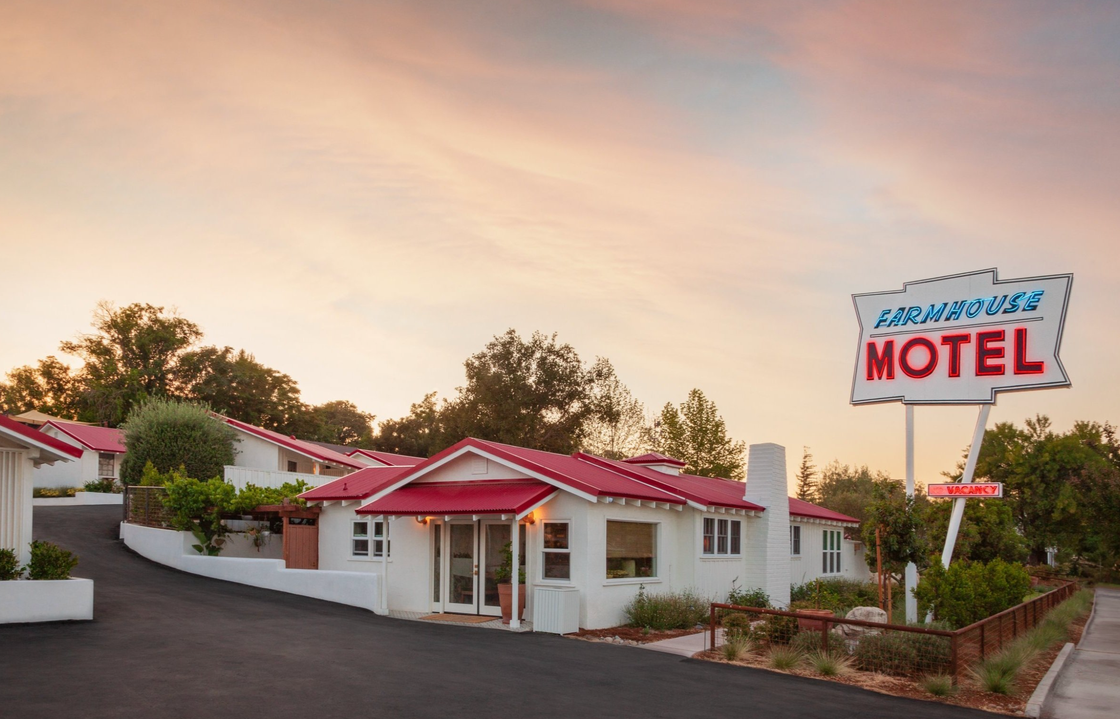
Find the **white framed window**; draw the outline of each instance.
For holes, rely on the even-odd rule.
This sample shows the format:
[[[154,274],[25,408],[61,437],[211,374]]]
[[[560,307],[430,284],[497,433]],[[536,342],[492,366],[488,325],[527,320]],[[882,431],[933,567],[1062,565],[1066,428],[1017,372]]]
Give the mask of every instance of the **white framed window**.
[[[366,557],[370,556],[370,538],[369,529],[370,521],[365,519],[359,519],[357,520],[352,520],[351,547],[351,555],[355,557]]]
[[[571,568],[570,525],[569,521],[543,521],[542,526],[542,580],[571,580]]]
[[[98,474],[99,478],[115,478],[115,455],[112,453],[99,453],[98,458]]]
[[[790,525],[790,556],[801,556],[801,527],[797,525]]]
[[[822,561],[822,574],[837,574],[841,572],[841,559],[842,533],[838,530],[832,530],[824,529],[822,537],[823,544]]]
[[[606,525],[607,546],[606,551],[606,576],[607,580],[657,577],[657,523],[607,520]]]
[[[384,557],[384,523],[380,521],[374,521],[366,519],[356,519],[352,521],[351,546],[351,557]]]
[[[702,554],[706,556],[733,556],[741,554],[742,525],[741,520],[709,518],[703,518],[703,531]]]

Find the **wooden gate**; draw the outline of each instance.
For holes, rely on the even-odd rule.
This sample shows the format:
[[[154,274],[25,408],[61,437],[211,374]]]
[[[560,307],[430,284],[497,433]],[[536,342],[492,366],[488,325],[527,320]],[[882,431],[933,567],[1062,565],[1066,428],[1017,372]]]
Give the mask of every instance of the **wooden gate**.
[[[287,569],[318,569],[319,548],[318,537],[319,528],[318,523],[319,508],[307,509],[289,506],[284,507],[280,512],[284,522],[283,539],[283,555]]]

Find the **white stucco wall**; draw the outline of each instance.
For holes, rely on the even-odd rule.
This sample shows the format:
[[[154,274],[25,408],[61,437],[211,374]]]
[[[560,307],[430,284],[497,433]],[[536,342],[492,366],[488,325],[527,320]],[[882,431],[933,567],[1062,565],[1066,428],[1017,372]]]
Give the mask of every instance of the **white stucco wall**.
[[[200,555],[189,547],[196,541],[189,533],[121,523],[121,536],[126,545],[145,558],[184,571],[223,580],[355,606],[375,611],[379,609],[380,583],[379,576],[365,573],[315,570],[287,569],[282,560],[233,557],[229,556],[209,557]]]
[[[94,604],[94,581],[89,579],[73,578],[64,580],[36,580],[0,581],[0,624],[62,621],[71,620],[92,620]]]
[[[855,552],[856,542],[844,539],[841,546],[841,572],[828,574],[823,571],[823,534],[825,530],[846,532],[854,530],[839,525],[818,523],[800,522],[793,518],[790,525],[801,526],[801,555],[798,557],[790,556],[791,584],[802,584],[820,578],[841,578],[859,581],[873,581],[873,576],[866,564],[864,551]]]
[[[32,539],[32,478],[33,466],[29,450],[11,447],[7,441],[0,437],[0,548],[15,549],[20,565],[26,565],[30,560],[30,543]]]
[[[76,440],[52,426],[47,426],[43,433],[84,451],[81,458],[70,462],[57,462],[51,465],[42,465],[34,470],[34,487],[39,488],[74,487],[82,487],[88,482],[100,479],[99,453],[88,449]],[[114,454],[112,478],[119,478],[120,465],[123,455]]]
[[[253,435],[233,428],[238,440],[234,445],[235,456],[234,461],[234,466],[268,470],[286,470],[286,466],[280,466],[280,447]]]

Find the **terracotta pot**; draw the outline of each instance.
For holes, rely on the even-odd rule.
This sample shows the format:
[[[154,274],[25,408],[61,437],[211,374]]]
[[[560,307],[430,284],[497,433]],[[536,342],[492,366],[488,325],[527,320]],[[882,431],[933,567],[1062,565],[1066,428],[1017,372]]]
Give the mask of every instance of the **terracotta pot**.
[[[510,623],[512,616],[512,583],[500,583],[497,586],[501,611],[502,622],[506,624]],[[526,585],[522,582],[518,587],[518,602],[519,612],[518,616],[519,620],[523,619],[525,607],[526,589]]]
[[[807,609],[796,610],[799,615],[804,615],[798,617],[798,625],[800,631],[824,631],[825,622],[818,620],[806,617],[820,617],[835,618],[835,614],[829,610]]]

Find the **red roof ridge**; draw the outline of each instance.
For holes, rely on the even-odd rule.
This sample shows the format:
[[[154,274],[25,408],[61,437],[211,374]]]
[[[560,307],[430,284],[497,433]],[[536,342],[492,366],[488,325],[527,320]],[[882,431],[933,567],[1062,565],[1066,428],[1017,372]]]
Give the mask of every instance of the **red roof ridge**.
[[[121,454],[126,452],[123,431],[117,428],[112,428],[93,425],[65,423],[58,423],[51,419],[39,427],[40,433],[49,426],[77,441],[90,450],[101,452]]]
[[[666,492],[672,493],[704,506],[718,506],[765,511],[764,507],[739,497],[732,503],[723,498],[705,496],[673,484],[672,479],[695,479],[716,482],[733,482],[741,487],[743,483],[721,478],[701,477],[697,475],[677,474],[679,475],[664,474],[664,478],[648,476],[637,469],[631,469],[623,464],[628,460],[611,460],[582,452],[572,455],[581,460]]]
[[[0,415],[0,426],[12,433],[19,435],[40,446],[44,446],[52,451],[61,453],[77,459],[81,457],[82,452],[80,448],[46,434],[36,429],[30,428],[12,419],[7,415]]]
[[[211,412],[211,416],[236,428],[275,444],[297,452],[322,462],[337,464],[353,469],[362,469],[369,466],[348,456],[294,437],[288,437],[279,432],[263,428],[217,413]]]
[[[631,464],[639,465],[654,464],[665,464],[680,467],[688,466],[686,462],[657,452],[650,452],[641,455],[622,460],[621,461]]]
[[[788,497],[789,503],[789,512],[791,515],[822,519],[842,523],[852,523],[859,524],[860,520],[795,497]]]

